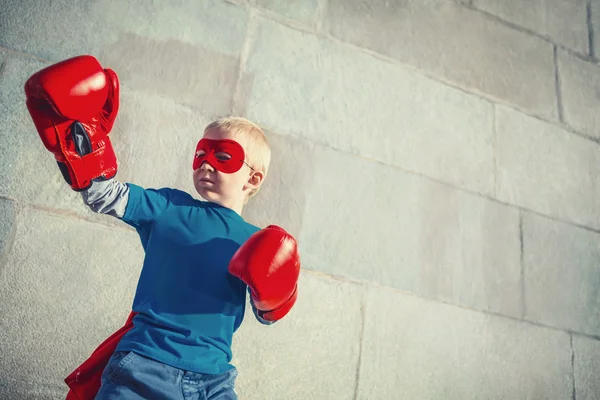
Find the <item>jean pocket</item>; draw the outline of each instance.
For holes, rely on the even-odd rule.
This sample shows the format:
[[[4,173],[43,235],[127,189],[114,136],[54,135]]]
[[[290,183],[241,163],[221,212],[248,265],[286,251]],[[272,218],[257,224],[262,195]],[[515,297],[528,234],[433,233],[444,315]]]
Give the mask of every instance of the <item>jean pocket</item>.
[[[116,352],[109,362],[107,374],[106,379],[110,380],[111,382],[116,383],[120,376],[122,376],[123,371],[131,362],[135,356],[135,354],[133,351]]]

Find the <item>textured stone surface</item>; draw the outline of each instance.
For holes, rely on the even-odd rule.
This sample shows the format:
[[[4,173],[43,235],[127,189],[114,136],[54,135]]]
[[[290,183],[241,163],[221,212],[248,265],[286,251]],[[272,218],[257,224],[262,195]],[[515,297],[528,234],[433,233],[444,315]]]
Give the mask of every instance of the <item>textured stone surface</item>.
[[[559,50],[557,59],[560,78],[560,88],[562,96],[562,102],[564,113],[564,121],[571,126],[595,138],[600,139],[600,117],[597,111],[600,106],[600,66],[587,62]]]
[[[490,104],[477,98],[428,79],[410,70],[398,67],[315,36],[290,29],[272,22],[261,20],[253,49],[246,65],[246,72],[254,77],[254,84],[248,104],[248,116],[280,134],[298,135],[314,141],[423,174],[483,193],[491,193],[493,185],[492,121]]]
[[[529,117],[510,109],[499,106],[496,111],[496,127],[497,131],[496,148],[497,180],[496,196],[501,200],[561,219],[596,228],[600,227],[600,198],[597,191],[600,180],[596,172],[600,166],[600,146],[551,124]]]
[[[143,258],[143,252],[137,234],[129,229],[107,227],[68,217],[24,209],[20,215],[13,247],[0,276],[0,353],[0,378],[3,382],[26,381],[30,385],[58,384],[75,368],[109,335],[124,323],[129,313]]]
[[[118,74],[123,87],[142,96],[159,96],[170,99],[180,104],[208,113],[223,115],[231,110],[239,66],[239,61],[237,57],[199,46],[172,39],[162,40],[139,36],[131,33],[122,35],[118,41],[99,52],[98,58],[104,66],[114,69]],[[186,59],[185,63],[180,61]]]
[[[275,12],[283,16],[303,23],[310,26],[315,26],[319,20],[322,0],[283,1],[275,0],[254,0],[255,4]]]
[[[310,272],[303,272],[300,279],[297,303],[288,315],[273,325],[265,327],[256,321],[248,308],[244,323],[234,337],[234,363],[240,372],[235,388],[241,399],[255,400],[287,398],[292,399],[353,399],[358,365],[362,321],[361,308],[363,289],[356,285],[335,281]]]
[[[270,132],[265,132],[271,146],[271,152],[272,158],[268,173],[261,189],[256,196],[251,199],[245,207],[243,215],[248,222],[260,227],[264,227],[273,224],[281,226],[295,237],[300,237],[308,193],[315,175],[315,152],[314,147],[311,143],[304,140],[284,135],[277,135]]]
[[[373,288],[367,295],[365,330],[357,399],[392,399],[396,398],[419,399],[570,399],[572,388],[570,337],[565,333],[521,323],[517,321],[470,311],[447,305],[426,301],[381,288]],[[385,304],[394,306],[384,308]]]
[[[600,393],[600,381],[597,376],[600,376],[600,341],[576,336],[573,339],[575,390],[577,400],[592,400],[597,398]]]
[[[9,252],[12,240],[13,229],[15,221],[16,209],[14,202],[6,199],[0,199],[0,274],[2,270],[3,261],[8,253]]]
[[[204,47],[230,55],[239,54],[246,31],[247,12],[244,8],[216,0],[182,0],[175,3],[163,1],[147,2],[143,0],[135,0],[124,3],[117,0],[106,0],[99,2],[57,0],[51,3],[40,3],[35,0],[4,0],[4,11],[0,17],[0,45],[13,50],[24,51],[47,60],[56,61],[86,52],[96,53],[117,42],[124,35],[130,34],[156,40],[176,40],[185,43]],[[86,23],[76,24],[72,21],[85,21]]]
[[[525,302],[525,315],[527,319],[562,329],[600,336],[600,235],[589,231],[529,214],[525,214],[523,222],[523,250]]]
[[[317,153],[315,167],[318,172],[308,198],[300,242],[310,260],[309,264],[318,270],[355,279],[372,281],[385,285],[422,294],[428,297],[511,315],[519,315],[521,306],[520,283],[518,214],[516,210],[394,169],[327,149],[322,149]]]
[[[462,87],[486,94],[503,102],[509,102],[537,115],[552,119],[557,117],[555,90],[555,78],[552,45],[542,40],[514,30],[499,22],[493,21],[479,12],[462,7],[453,2],[444,0],[432,0],[425,2],[418,0],[395,2],[380,0],[333,0],[329,2],[326,16],[330,32],[341,39],[390,56]]]
[[[64,399],[67,390],[62,379],[127,318],[143,255],[137,234],[114,218],[91,213],[64,182],[50,154],[43,148],[24,105],[23,84],[28,76],[49,63],[87,52],[118,73],[123,87],[120,113],[112,137],[120,162],[118,178],[148,187],[172,186],[194,194],[190,167],[194,147],[208,121],[231,112],[251,118],[265,128],[274,150],[270,174],[261,192],[246,206],[244,217],[260,226],[272,223],[284,226],[299,239],[303,269],[298,303],[287,317],[273,326],[260,325],[247,308],[247,320],[234,338],[234,363],[240,370],[237,386],[241,399],[577,399],[598,397],[597,341],[580,335],[598,335],[598,234],[568,224],[581,224],[600,230],[599,160],[597,144],[555,126],[564,124],[597,139],[597,65],[572,57],[584,48],[586,25],[580,22],[582,0],[541,0],[496,2],[465,0],[291,0],[66,1],[4,0],[0,10],[0,238],[0,368],[0,399]],[[600,2],[591,3],[596,55],[600,53]],[[558,123],[553,43],[557,44],[562,122]],[[511,108],[557,123],[552,125],[525,116]],[[395,287],[436,301],[429,301],[396,292]],[[532,214],[548,214],[565,222],[560,224]],[[532,29],[553,42],[523,32]]]
[[[248,16],[245,8],[215,0],[168,2],[161,1],[148,3],[140,0],[125,3],[115,0],[96,2],[77,1],[73,2],[62,0],[44,4],[32,0],[24,1],[9,0],[6,9],[0,16],[0,46],[26,52],[45,59],[56,61],[84,53],[95,55],[105,67],[113,68],[120,77],[124,88],[150,94],[157,94],[208,112],[223,114],[230,110],[239,67],[239,55],[244,41]]]
[[[505,0],[501,1],[493,0],[473,0],[473,7],[485,11],[500,18],[549,38],[554,42],[583,54],[588,54],[589,49],[588,38],[586,0]]]
[[[64,382],[60,385],[58,381],[54,384],[44,384],[27,382],[29,383],[25,386],[21,380],[8,381],[5,376],[0,379],[0,398],[4,399],[27,400],[64,400],[66,396],[68,389]]]

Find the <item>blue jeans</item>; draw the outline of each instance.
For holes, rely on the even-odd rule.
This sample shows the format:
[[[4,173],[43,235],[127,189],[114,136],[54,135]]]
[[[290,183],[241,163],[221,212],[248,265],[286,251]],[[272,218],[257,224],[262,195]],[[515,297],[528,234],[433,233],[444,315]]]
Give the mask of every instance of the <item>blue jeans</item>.
[[[179,369],[148,358],[133,352],[115,352],[109,361],[102,375],[101,382],[101,387],[95,399],[100,400],[142,400],[238,400],[237,394],[234,389],[234,382],[237,376],[236,368],[221,374],[215,375],[192,372]]]

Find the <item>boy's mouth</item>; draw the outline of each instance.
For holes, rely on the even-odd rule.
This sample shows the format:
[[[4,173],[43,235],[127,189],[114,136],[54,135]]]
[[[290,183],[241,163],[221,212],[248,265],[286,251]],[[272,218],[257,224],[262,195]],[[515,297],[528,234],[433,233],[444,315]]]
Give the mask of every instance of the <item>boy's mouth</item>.
[[[200,181],[199,182],[211,183],[215,183],[213,181],[208,178],[202,178],[198,180]]]

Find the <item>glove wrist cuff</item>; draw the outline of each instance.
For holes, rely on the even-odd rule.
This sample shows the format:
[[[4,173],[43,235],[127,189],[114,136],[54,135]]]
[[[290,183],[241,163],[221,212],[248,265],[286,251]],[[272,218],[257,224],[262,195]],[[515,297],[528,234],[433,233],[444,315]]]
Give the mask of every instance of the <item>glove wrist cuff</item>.
[[[296,285],[293,292],[288,299],[282,305],[275,309],[266,311],[264,310],[257,310],[259,317],[267,321],[276,321],[282,319],[293,307],[297,299],[297,285]]]
[[[59,161],[67,165],[66,171],[61,168],[62,175],[74,191],[80,191],[88,189],[91,185],[94,179],[102,179],[107,180],[113,178],[117,172],[117,159],[110,139],[107,137],[97,144],[98,148],[88,154],[81,156],[75,151],[68,149],[64,149],[63,159]]]

